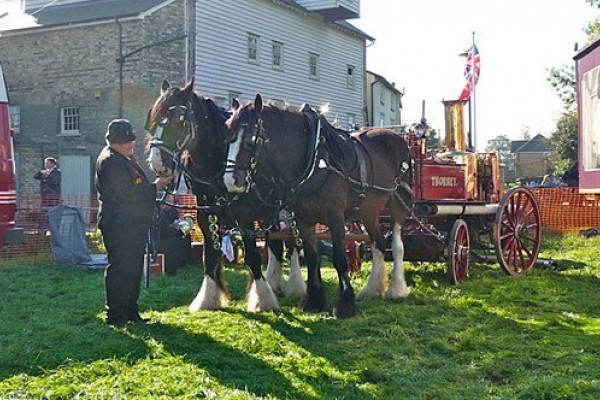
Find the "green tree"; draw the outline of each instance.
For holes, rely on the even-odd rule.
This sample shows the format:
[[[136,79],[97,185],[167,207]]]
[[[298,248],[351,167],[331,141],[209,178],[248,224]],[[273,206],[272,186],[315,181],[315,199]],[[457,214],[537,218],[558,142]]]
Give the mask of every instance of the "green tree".
[[[556,92],[563,103],[565,110],[572,111],[576,109],[577,100],[575,70],[574,66],[564,66],[561,68],[550,68],[548,80],[551,86]]]
[[[439,143],[438,131],[434,128],[431,128],[428,133],[427,148],[430,149],[438,149]]]
[[[572,163],[577,161],[578,157],[578,113],[575,111],[565,111],[560,117],[557,123],[556,130],[552,133],[551,140],[555,161],[553,168],[556,172],[563,172],[567,170]]]
[[[511,149],[511,142],[509,138],[505,135],[500,135],[496,137],[489,140],[485,149],[486,152],[496,152],[498,155],[500,163],[508,166],[512,164],[512,155],[510,151]]]

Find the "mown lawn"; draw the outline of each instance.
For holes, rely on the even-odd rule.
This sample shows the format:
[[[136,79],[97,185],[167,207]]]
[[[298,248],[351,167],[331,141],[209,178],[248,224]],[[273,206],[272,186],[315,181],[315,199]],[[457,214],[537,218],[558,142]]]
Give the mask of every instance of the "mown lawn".
[[[446,283],[444,264],[408,265],[408,278],[412,291],[409,299],[392,302],[373,300],[360,303],[360,314],[352,320],[333,320],[328,313],[309,314],[298,311],[295,300],[281,299],[282,311],[256,314],[246,313],[244,296],[246,273],[241,267],[226,270],[232,294],[231,306],[225,311],[189,313],[187,307],[200,286],[202,270],[190,266],[174,277],[154,277],[140,299],[143,315],[153,319],[150,324],[111,329],[102,322],[103,284],[102,273],[45,265],[21,266],[5,261],[0,263],[0,399],[198,399],[600,399],[600,239],[571,236],[544,238],[542,257],[558,260],[558,269],[535,269],[522,278],[507,277],[496,264],[473,264],[468,282],[454,287]],[[332,307],[337,289],[337,279],[331,267],[323,268]],[[369,264],[354,279],[355,287],[363,286]]]

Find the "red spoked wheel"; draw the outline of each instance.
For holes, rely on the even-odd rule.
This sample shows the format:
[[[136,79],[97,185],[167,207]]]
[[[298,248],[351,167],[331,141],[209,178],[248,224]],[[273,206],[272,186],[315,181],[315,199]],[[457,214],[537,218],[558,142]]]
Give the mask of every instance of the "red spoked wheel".
[[[504,272],[513,276],[518,276],[532,268],[537,260],[541,243],[541,221],[538,204],[531,191],[523,187],[517,187],[505,193],[499,205],[495,224],[496,254],[499,263]]]
[[[466,222],[461,219],[457,219],[454,223],[451,230],[449,240],[447,254],[447,271],[450,284],[457,284],[465,280],[468,276],[470,244],[469,232]]]

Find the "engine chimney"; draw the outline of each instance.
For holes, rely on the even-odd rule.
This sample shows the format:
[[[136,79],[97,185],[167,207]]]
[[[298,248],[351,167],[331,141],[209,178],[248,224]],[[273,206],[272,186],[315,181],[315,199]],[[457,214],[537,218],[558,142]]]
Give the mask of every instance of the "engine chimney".
[[[449,100],[443,102],[445,109],[445,121],[446,139],[449,152],[466,152],[466,138],[464,126],[463,107],[466,101],[462,100]]]

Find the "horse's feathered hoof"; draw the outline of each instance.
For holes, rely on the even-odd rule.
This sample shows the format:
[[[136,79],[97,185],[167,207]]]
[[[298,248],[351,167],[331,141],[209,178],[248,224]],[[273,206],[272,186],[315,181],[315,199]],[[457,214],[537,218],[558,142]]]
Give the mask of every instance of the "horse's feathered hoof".
[[[248,305],[247,310],[250,312],[254,312],[273,311],[279,309],[279,305],[277,299],[268,282],[264,279],[253,280],[248,295]]]
[[[337,319],[346,319],[354,317],[357,313],[357,309],[355,305],[356,304],[352,304],[344,302],[337,305],[333,310],[333,317]]]
[[[326,304],[326,300],[324,288],[316,289],[318,288],[311,288],[309,287],[306,295],[302,299],[299,306],[302,310],[309,312],[322,312],[325,308]]]
[[[300,303],[299,308],[303,310],[303,311],[316,313],[324,311],[325,307],[325,303],[322,301],[315,300],[314,298],[311,298],[307,295],[302,299]]]
[[[365,287],[356,295],[356,299],[357,301],[361,301],[371,299],[379,299],[384,297],[384,293],[382,291],[376,290],[368,290],[370,289]]]
[[[350,318],[355,316],[357,312],[354,291],[350,288],[341,292],[337,305],[333,308],[333,317],[339,319],[345,319]]]

